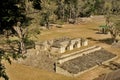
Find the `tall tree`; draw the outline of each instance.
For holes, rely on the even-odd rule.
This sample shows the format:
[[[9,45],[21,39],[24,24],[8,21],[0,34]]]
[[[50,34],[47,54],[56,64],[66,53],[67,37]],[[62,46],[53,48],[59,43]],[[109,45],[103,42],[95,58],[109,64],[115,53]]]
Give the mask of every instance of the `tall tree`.
[[[58,6],[56,12],[58,16],[58,19],[60,19],[64,20],[65,16],[65,7],[64,0],[57,0],[57,2],[56,2]]]
[[[108,26],[108,29],[110,33],[112,38],[112,40],[113,42],[116,42],[116,37],[120,34],[120,20],[117,19],[117,17],[119,17],[120,14],[120,11],[117,10],[116,6],[118,6],[119,9],[118,3],[119,4],[120,0],[117,1],[114,1],[114,0],[107,0],[105,1],[103,10],[104,10],[104,14],[106,19],[106,24]],[[117,5],[115,6],[115,5]],[[118,16],[116,17],[116,16]],[[117,3],[116,3],[117,2]]]
[[[4,29],[14,29],[12,28],[13,26],[14,25],[18,22],[22,22],[21,23],[24,27],[28,21],[28,17],[26,17],[25,6],[25,0],[1,0],[0,3],[0,20],[1,28],[0,26],[1,31]]]
[[[108,24],[108,29],[111,35],[112,40],[115,44],[117,36],[119,36],[120,34],[120,20],[116,20],[114,21],[110,21]]]
[[[55,5],[54,0],[53,1],[51,0],[41,0],[41,12],[42,20],[41,20],[43,25],[45,25],[49,30],[50,28],[50,26],[49,25],[51,20],[53,19],[54,21],[55,15],[54,13],[56,9],[56,3]],[[53,16],[53,17],[52,18],[52,16]]]
[[[0,28],[1,32],[5,30],[10,30],[14,31],[13,30],[17,33],[21,30],[17,29],[19,30],[16,30],[18,21],[20,24],[21,22],[21,26],[18,27],[24,27],[29,24],[28,23],[29,21],[27,16],[26,15],[26,11],[25,7],[26,9],[25,4],[25,0],[0,0]],[[9,79],[7,75],[6,76],[5,67],[2,62],[3,60],[7,60],[10,64],[11,62],[10,58],[11,60],[11,58],[16,59],[16,57],[19,58],[16,56],[22,55],[18,53],[10,53],[7,51],[3,49],[0,49],[0,77],[2,77],[6,80],[7,80]],[[22,45],[21,43],[20,46]],[[20,53],[22,53],[21,51]]]

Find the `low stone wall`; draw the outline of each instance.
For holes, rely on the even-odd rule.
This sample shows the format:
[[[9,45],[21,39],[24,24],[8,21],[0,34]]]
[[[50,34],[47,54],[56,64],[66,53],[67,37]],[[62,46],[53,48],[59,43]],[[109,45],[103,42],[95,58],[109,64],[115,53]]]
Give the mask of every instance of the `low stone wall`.
[[[81,52],[91,49],[92,49],[98,46],[91,46],[93,47],[86,48],[82,50],[74,52],[69,54],[63,55],[59,58],[62,58],[67,57],[75,54]]]
[[[62,68],[58,66],[56,66],[56,73],[62,74],[68,76],[74,76],[74,74],[70,73],[66,70],[65,70]]]
[[[93,67],[84,71],[80,72],[76,74],[71,73],[64,69],[58,66],[56,66],[56,73],[62,74],[66,76],[75,77],[80,75],[91,70],[96,68],[97,67],[99,66],[97,65]]]
[[[58,62],[60,64],[61,64],[67,61],[74,59],[83,55],[89,54],[90,53],[101,49],[101,47],[95,47],[90,49],[80,52],[82,51],[80,51],[75,53],[67,57],[59,59]]]

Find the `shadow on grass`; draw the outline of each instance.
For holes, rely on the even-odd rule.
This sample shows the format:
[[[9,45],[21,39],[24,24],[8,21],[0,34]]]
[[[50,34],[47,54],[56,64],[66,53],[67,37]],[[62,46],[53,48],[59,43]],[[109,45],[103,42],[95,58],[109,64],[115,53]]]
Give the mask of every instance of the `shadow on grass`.
[[[100,29],[91,28],[87,28],[90,30],[95,31],[96,34],[103,34],[107,35],[108,33],[109,32],[104,32],[104,33],[99,30]]]
[[[93,41],[97,41],[97,40],[91,37],[87,37],[87,39]]]
[[[102,34],[107,35],[109,33],[103,33],[99,31],[97,31],[96,34]]]
[[[88,28],[89,30],[98,31],[100,30],[98,29],[92,28]]]
[[[113,42],[114,41],[110,38],[107,38],[105,39],[101,39],[97,41],[104,43],[111,45]]]
[[[113,42],[111,38],[101,39],[98,40],[91,37],[89,37],[86,39],[93,41],[95,41],[107,44],[111,45]]]

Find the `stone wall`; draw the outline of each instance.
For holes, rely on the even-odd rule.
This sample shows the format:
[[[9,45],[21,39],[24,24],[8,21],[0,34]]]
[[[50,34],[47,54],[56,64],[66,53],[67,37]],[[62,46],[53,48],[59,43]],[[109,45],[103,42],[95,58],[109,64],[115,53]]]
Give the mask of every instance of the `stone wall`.
[[[61,64],[67,61],[74,59],[83,55],[85,55],[90,53],[101,49],[101,47],[99,47],[95,46],[94,48],[92,47],[84,51],[78,51],[73,54],[69,55],[70,56],[60,58],[58,61],[59,64]]]
[[[79,51],[78,51],[68,54],[63,55],[59,58],[64,58],[75,54],[81,52],[91,49],[96,47],[98,46],[94,46],[90,47],[83,49]]]
[[[62,74],[68,76],[74,76],[74,74],[70,73],[66,70],[65,70],[58,66],[56,66],[56,73]]]

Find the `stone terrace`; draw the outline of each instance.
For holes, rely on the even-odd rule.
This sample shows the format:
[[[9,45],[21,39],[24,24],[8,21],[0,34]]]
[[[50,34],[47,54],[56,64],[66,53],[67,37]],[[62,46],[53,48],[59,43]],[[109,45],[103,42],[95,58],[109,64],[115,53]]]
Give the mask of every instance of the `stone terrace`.
[[[110,59],[114,58],[116,55],[109,52],[103,49],[101,49],[96,51],[95,51],[88,54],[85,54],[81,56],[74,59],[70,60],[58,65],[58,66],[68,73],[72,75],[76,75],[80,73],[86,71],[84,70],[89,70],[89,69],[101,64]],[[62,70],[63,74],[64,74],[64,73]]]

